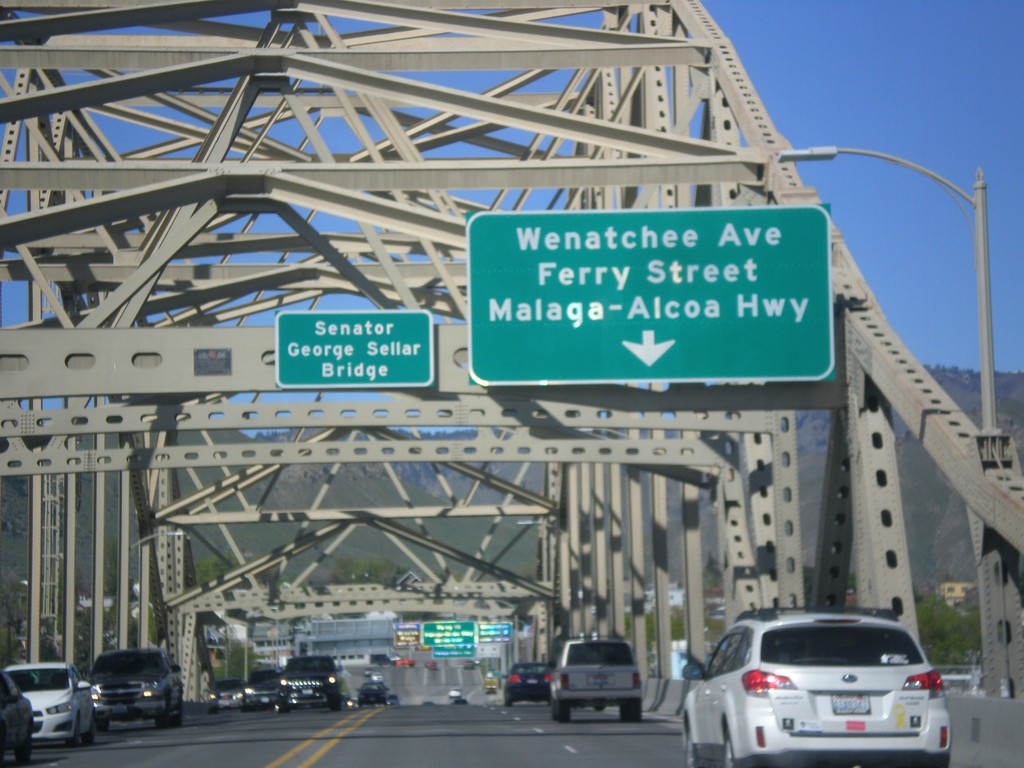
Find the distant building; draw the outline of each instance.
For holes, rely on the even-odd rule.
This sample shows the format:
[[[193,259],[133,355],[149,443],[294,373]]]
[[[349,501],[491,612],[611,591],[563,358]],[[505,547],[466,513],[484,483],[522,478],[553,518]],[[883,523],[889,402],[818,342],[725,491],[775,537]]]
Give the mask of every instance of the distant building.
[[[939,594],[948,606],[952,607],[956,607],[968,600],[972,600],[976,599],[977,593],[977,584],[973,582],[943,582],[939,584]]]

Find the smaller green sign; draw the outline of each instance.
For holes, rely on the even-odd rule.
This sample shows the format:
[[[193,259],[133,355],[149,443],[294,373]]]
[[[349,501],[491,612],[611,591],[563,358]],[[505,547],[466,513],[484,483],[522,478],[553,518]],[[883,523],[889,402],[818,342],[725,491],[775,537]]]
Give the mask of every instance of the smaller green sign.
[[[433,381],[433,332],[430,313],[423,311],[383,311],[281,312],[275,318],[275,371],[278,385],[283,388],[353,388],[418,387],[429,386]]]
[[[479,643],[502,643],[511,642],[513,631],[513,627],[511,623],[507,622],[500,622],[496,623],[488,622],[480,622],[478,626]]]

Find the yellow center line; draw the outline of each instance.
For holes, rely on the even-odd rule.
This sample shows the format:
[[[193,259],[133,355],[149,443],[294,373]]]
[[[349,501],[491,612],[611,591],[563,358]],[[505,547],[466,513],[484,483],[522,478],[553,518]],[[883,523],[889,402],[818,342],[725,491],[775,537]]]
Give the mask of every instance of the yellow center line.
[[[351,723],[336,734],[336,739],[340,739],[360,726],[373,716],[379,713],[382,709],[373,709],[364,714],[352,715],[334,723],[317,733],[313,736],[290,750],[272,763],[268,764],[265,768],[279,768],[296,755],[321,739],[336,731],[339,727]],[[337,744],[337,740],[327,742],[311,757],[304,762],[300,764],[299,768],[307,768],[317,761],[330,749]]]

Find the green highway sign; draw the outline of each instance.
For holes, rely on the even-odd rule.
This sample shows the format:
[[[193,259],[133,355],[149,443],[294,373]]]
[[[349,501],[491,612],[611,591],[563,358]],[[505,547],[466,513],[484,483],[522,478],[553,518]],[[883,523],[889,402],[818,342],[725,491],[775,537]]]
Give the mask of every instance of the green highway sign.
[[[833,376],[834,356],[830,255],[831,222],[823,207],[776,207],[550,212],[490,212],[474,215],[468,222],[469,363],[471,375],[481,384],[525,384],[672,381],[729,382],[821,380]]]
[[[437,649],[442,648],[473,648],[476,643],[476,621],[442,621],[440,622],[426,622],[422,624],[422,645]]]
[[[277,384],[283,388],[328,388],[423,387],[433,383],[433,332],[431,314],[425,311],[374,311],[281,312],[275,318],[275,369]]]

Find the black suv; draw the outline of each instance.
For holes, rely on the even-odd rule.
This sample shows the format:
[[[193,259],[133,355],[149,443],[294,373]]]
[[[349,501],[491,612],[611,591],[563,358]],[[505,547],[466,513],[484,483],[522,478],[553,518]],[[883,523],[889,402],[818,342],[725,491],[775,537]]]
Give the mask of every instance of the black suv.
[[[343,694],[340,678],[333,659],[329,656],[305,656],[288,658],[283,674],[281,675],[276,707],[279,712],[287,712],[294,706],[326,706],[335,711],[342,709]]]
[[[94,662],[90,676],[93,683],[92,696],[95,706],[95,716],[98,730],[107,731],[111,721],[123,721],[152,718],[158,728],[181,725],[183,718],[183,683],[180,666],[172,663],[163,648],[106,651],[99,655]]]

